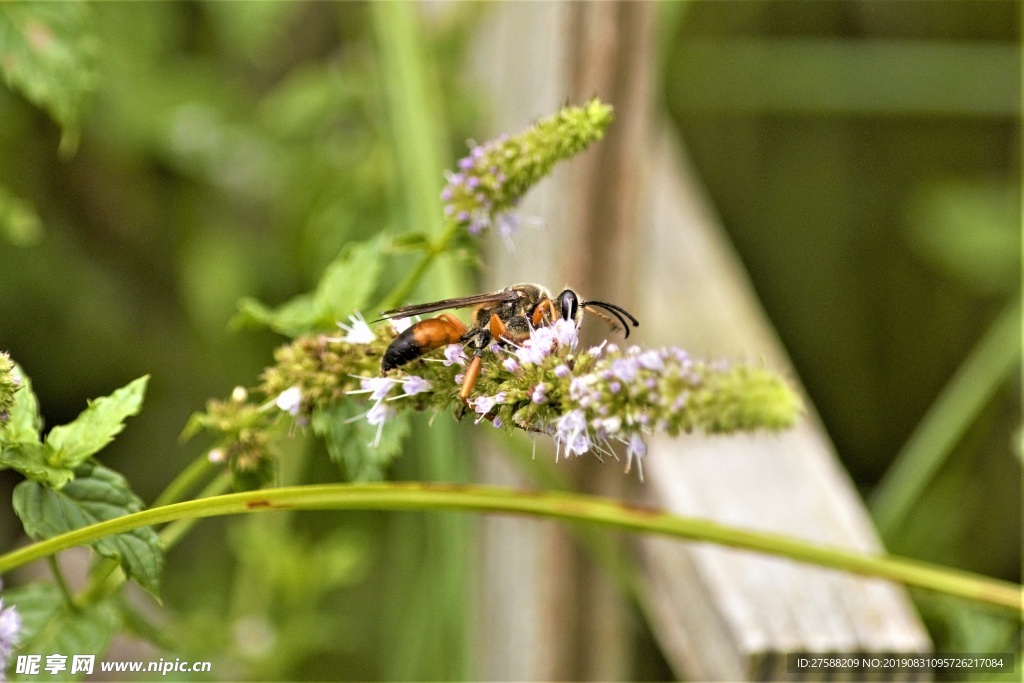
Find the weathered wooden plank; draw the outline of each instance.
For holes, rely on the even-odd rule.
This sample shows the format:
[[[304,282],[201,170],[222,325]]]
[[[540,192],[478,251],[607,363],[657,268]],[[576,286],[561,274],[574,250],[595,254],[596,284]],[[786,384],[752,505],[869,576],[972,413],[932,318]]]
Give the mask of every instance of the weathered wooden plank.
[[[619,3],[504,3],[496,8],[488,29],[482,32],[474,68],[495,112],[494,131],[515,130],[567,100],[598,94],[615,104],[617,116],[600,169],[593,154],[556,171],[521,207],[521,217],[542,216],[549,230],[524,229],[518,253],[508,254],[499,244],[490,255],[490,287],[523,280],[591,287],[642,314],[641,343],[680,345],[697,355],[717,355],[737,360],[760,359],[783,372],[790,365],[714,215],[675,140],[665,131],[652,135],[650,88],[633,44],[637,30],[652,30],[642,19],[623,20]],[[883,582],[730,549],[644,538],[634,545],[642,562],[644,611],[667,659],[679,675],[694,680],[786,679],[786,652],[922,652],[931,645],[903,590]],[[481,679],[626,679],[628,618],[609,604],[616,596],[578,556],[570,538],[555,526],[515,520],[486,520],[481,527],[481,561],[475,610],[480,627],[476,669]],[[783,435],[712,439],[694,436],[675,441],[654,440],[645,466],[647,499],[678,512],[864,550],[878,549],[878,540],[862,504],[813,413],[795,431]],[[503,483],[523,483],[490,447],[481,456],[480,479]],[[609,492],[605,478],[579,479],[585,490]],[[622,188],[603,186],[620,163],[624,164]],[[606,243],[592,232],[595,221],[608,231]],[[615,468],[584,463],[606,475]],[[626,60],[637,72],[622,74]]]
[[[639,542],[652,581],[646,602],[658,627],[681,634],[677,643],[662,639],[666,652],[687,675],[705,679],[787,678],[784,654],[792,652],[924,652],[930,643],[903,590],[887,583],[773,558],[702,545],[672,546],[644,539]],[[881,546],[861,501],[812,412],[790,433],[725,438],[691,435],[678,440],[654,439],[647,461],[649,499],[681,514],[711,519],[750,529],[780,532],[831,545],[876,552]],[[746,359],[758,354],[771,366],[782,370],[789,366],[724,239],[716,232],[715,221],[667,135],[653,148],[646,253],[652,255],[642,288],[652,293],[652,308],[646,312],[648,341],[679,344],[699,354]],[[716,613],[719,633],[710,638],[701,623],[683,616],[694,609],[700,614]],[[710,649],[724,629],[736,643],[732,649]],[[659,315],[654,306],[665,306],[667,297],[675,297],[672,316]],[[669,580],[664,564],[677,567],[676,581]]]

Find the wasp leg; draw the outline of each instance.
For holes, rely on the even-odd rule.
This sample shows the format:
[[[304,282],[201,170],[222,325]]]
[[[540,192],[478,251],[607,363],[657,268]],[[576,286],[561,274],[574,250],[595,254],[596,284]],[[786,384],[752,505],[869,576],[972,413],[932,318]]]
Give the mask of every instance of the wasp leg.
[[[394,339],[384,353],[381,365],[382,374],[406,364],[430,351],[452,343],[459,343],[468,330],[458,318],[446,313],[436,317],[421,321],[409,327]]]
[[[545,314],[549,314],[549,322],[554,323],[556,316],[554,304],[550,298],[544,298],[537,306],[534,310],[531,320],[534,327],[540,327],[544,319]]]
[[[469,407],[468,398],[473,389],[480,374],[482,361],[481,355],[477,353],[470,362],[465,371],[462,387],[459,393],[459,397],[465,406]]]
[[[496,314],[492,314],[489,324],[489,328],[493,337],[498,340],[518,344],[530,337],[531,329],[528,319],[524,316],[513,316],[507,323],[501,320]]]

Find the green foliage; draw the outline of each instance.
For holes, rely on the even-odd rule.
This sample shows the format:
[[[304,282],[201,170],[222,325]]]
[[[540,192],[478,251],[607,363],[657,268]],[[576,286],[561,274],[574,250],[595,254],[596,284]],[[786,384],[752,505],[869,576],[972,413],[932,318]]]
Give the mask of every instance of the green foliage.
[[[95,463],[87,462],[74,470],[74,479],[58,491],[35,481],[23,481],[15,487],[13,505],[28,534],[35,539],[43,539],[142,510],[144,505],[131,491],[125,479],[116,473]],[[158,594],[163,555],[156,532],[149,528],[142,528],[105,538],[93,543],[93,548],[100,554],[119,563],[126,574],[154,595]]]
[[[314,292],[297,297],[275,309],[271,309],[252,299],[243,299],[240,305],[241,310],[235,321],[239,324],[257,324],[264,325],[282,334],[296,336],[314,331],[337,329],[337,322],[366,305],[378,282],[383,263],[381,256],[382,236],[367,241],[348,244],[328,266]]]
[[[47,458],[50,453],[49,449],[46,445],[34,442],[17,442],[5,444],[0,450],[0,469],[13,469],[31,480],[39,482],[57,491],[74,477],[73,469],[67,467],[50,465]]]
[[[228,469],[237,489],[323,474],[303,434],[319,437],[347,480],[378,480],[389,474],[456,479],[436,463],[463,455],[450,445],[395,463],[417,422],[402,412],[375,426],[362,417],[371,404],[349,393],[376,375],[391,329],[382,325],[370,345],[346,342],[336,326],[351,314],[406,304],[415,294],[471,292],[466,271],[453,278],[454,267],[481,261],[481,249],[467,229],[515,228],[515,202],[555,164],[602,137],[612,110],[596,100],[539,121],[525,132],[475,147],[450,176],[447,223],[437,202],[448,139],[463,140],[477,133],[478,93],[462,97],[462,45],[480,35],[462,6],[435,17],[422,37],[410,6],[345,3],[0,3],[0,73],[14,95],[0,91],[0,236],[36,249],[0,250],[5,320],[0,341],[34,369],[50,416],[75,415],[81,399],[62,405],[59,398],[135,366],[161,379],[165,404],[147,403],[147,422],[165,435],[209,395],[255,376],[269,354],[272,335],[225,336],[224,325],[243,293],[271,302],[312,290],[276,308],[244,299],[236,321],[293,337],[248,394],[241,390],[192,417],[184,432],[212,434],[210,458],[174,480],[159,500],[180,500],[217,466]],[[937,390],[934,366],[946,373],[1019,279],[1019,194],[1001,176],[976,180],[975,161],[995,153],[1003,169],[1018,166],[1004,139],[978,129],[1016,129],[1017,120],[972,121],[1020,110],[1004,87],[1019,49],[1012,46],[871,45],[870,65],[898,60],[904,68],[878,71],[904,113],[938,112],[956,147],[898,122],[891,134],[871,88],[849,88],[864,56],[829,39],[791,45],[758,39],[713,54],[686,84],[668,67],[669,97],[682,92],[701,115],[685,125],[691,153],[739,244],[813,394],[862,485],[873,481],[855,455],[895,452],[911,425],[892,416],[924,414],[928,405],[907,399]],[[369,551],[344,533],[309,534],[324,516],[277,513],[283,523],[238,525],[224,542],[204,546],[203,559],[175,574],[169,645],[224,658],[227,675],[289,679],[336,664],[352,679],[380,676],[380,662],[408,661],[405,677],[457,678],[459,641],[443,652],[432,643],[461,637],[458,568],[464,556],[449,525],[436,534],[361,539],[367,544],[388,543],[386,584],[364,565]],[[0,466],[29,478],[17,486],[17,511],[37,539],[142,508],[123,478],[94,460],[140,406],[146,378],[94,402],[77,420],[45,432],[36,394],[22,372],[18,389],[5,392],[0,370]],[[100,652],[124,618],[96,573],[71,604],[53,587],[33,585],[4,594],[25,618],[25,651]],[[761,367],[706,373],[673,429],[701,426],[712,431],[787,425],[799,408],[785,383]],[[924,540],[957,535],[961,556],[991,559],[964,513],[947,522],[948,510],[1001,511],[989,495],[1020,479],[1012,466],[970,476],[971,458],[952,459],[935,503],[916,499],[910,512]],[[487,417],[551,428],[551,411],[571,405],[570,384],[541,374],[512,376],[491,353],[477,393],[513,398]],[[181,450],[167,439],[133,429],[118,437],[107,461],[123,456],[140,493],[161,486],[177,467]],[[156,535],[148,530],[105,538],[93,546],[154,592],[162,585]],[[452,368],[437,362],[439,354],[404,368],[436,383],[432,393],[384,399],[383,407],[463,412]],[[951,73],[962,55],[981,66],[952,81],[984,84],[978,103],[956,109],[957,89],[905,85],[906,64],[930,63]],[[982,651],[1012,640],[1013,631],[953,611],[930,622],[936,634]],[[416,590],[403,572],[430,586],[434,598],[379,610],[380,585]],[[58,164],[38,152],[52,145],[52,132],[22,99],[43,109],[62,128],[64,152],[82,142],[74,159]],[[751,74],[748,54],[773,62],[782,89],[734,88]],[[222,561],[238,595],[226,606],[195,591],[200,574],[211,595],[226,592],[210,571]],[[841,78],[811,79],[821,96],[795,102],[810,62]],[[741,3],[691,3],[695,23],[708,12],[755,12]],[[989,522],[984,534],[1011,556],[1017,535]],[[371,625],[340,592],[353,586],[373,607]],[[798,300],[790,313],[774,314],[787,282]],[[708,116],[744,97],[724,126]],[[861,12],[854,36],[888,10]],[[531,401],[537,383],[551,380],[546,405]],[[805,365],[822,354],[841,360],[831,370]],[[787,146],[787,111],[814,114],[797,120]],[[846,116],[830,129],[828,96]],[[806,259],[785,273],[787,247]],[[162,536],[175,539],[190,527],[181,519]],[[856,151],[840,163],[826,156],[837,148]],[[709,35],[729,37],[729,21],[719,21]],[[756,13],[801,12],[777,3]],[[993,418],[1019,425],[1019,409]],[[961,300],[946,294],[961,285],[973,294]],[[384,645],[366,642],[376,632],[390,634]],[[977,421],[999,412],[994,398]],[[420,543],[435,555],[421,563]],[[281,401],[294,388],[300,401]],[[846,407],[827,409],[837,395]]]
[[[81,675],[70,676],[70,655],[75,654],[89,654],[102,655],[121,624],[120,613],[113,601],[106,600],[87,605],[69,605],[57,586],[49,583],[34,583],[4,592],[5,601],[16,605],[23,624],[20,650],[34,654],[62,654],[69,657],[67,670],[54,675],[44,674],[50,680],[80,680]],[[12,680],[38,680],[38,676],[17,676]]]
[[[123,431],[125,418],[139,413],[149,376],[141,377],[107,396],[96,399],[73,422],[53,428],[40,442],[41,420],[38,403],[26,374],[18,368],[19,388],[15,392],[7,423],[0,431],[0,468],[14,469],[29,478],[15,487],[13,505],[27,532],[32,538],[43,539],[140,510],[143,506],[122,476],[97,464],[92,457]],[[155,595],[158,591],[162,554],[155,532],[150,529],[142,529],[98,541],[93,547],[102,555],[119,562],[127,574]]]
[[[149,377],[144,375],[109,396],[96,399],[71,423],[54,427],[47,435],[45,442],[50,451],[47,461],[63,467],[75,468],[107,445],[124,429],[124,419],[138,413],[141,407]]]
[[[124,428],[124,420],[140,410],[148,378],[144,376],[116,391],[110,396],[97,399],[71,423],[53,428],[40,444],[41,420],[38,403],[27,376],[19,370],[21,386],[14,394],[14,401],[7,424],[0,432],[0,469],[11,468],[38,482],[59,490],[73,476],[71,471],[86,461],[109,443]]]
[[[94,88],[95,78],[93,66],[95,47],[94,35],[88,30],[89,10],[84,2],[70,1],[66,2],[6,2],[0,5],[0,73],[8,86],[22,93],[28,100],[45,109],[63,129],[62,148],[69,151],[78,145],[79,123],[84,97]]]
[[[402,415],[388,421],[386,425],[374,426],[365,419],[363,407],[351,400],[332,407],[326,407],[313,412],[310,423],[314,433],[323,438],[331,460],[339,466],[345,474],[345,480],[355,482],[379,481],[384,480],[388,465],[402,452],[403,444],[410,431],[408,415]]]

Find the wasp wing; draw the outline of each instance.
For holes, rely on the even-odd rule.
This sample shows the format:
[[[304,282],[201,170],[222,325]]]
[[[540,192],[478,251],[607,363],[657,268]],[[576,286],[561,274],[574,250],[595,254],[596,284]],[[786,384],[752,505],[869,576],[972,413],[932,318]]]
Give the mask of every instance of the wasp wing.
[[[501,291],[464,297],[459,297],[421,304],[415,304],[385,311],[381,313],[381,320],[393,318],[398,318],[430,313],[450,309],[461,308],[486,304],[514,301],[522,295],[518,290],[506,289]]]

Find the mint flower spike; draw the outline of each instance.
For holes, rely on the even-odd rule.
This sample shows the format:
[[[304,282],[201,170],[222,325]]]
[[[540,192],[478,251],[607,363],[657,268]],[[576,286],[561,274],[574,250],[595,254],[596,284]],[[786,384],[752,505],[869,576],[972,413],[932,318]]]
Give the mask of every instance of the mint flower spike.
[[[673,436],[696,429],[712,435],[790,428],[803,410],[800,400],[783,378],[759,365],[695,359],[679,348],[620,347],[606,341],[590,348],[580,348],[577,325],[569,319],[538,327],[522,343],[493,344],[481,354],[482,368],[466,407],[459,396],[468,357],[461,343],[443,346],[385,375],[380,374],[381,359],[394,336],[388,325],[374,325],[372,342],[324,335],[302,337],[275,352],[277,364],[264,373],[262,384],[253,391],[279,410],[262,410],[257,403],[251,410],[268,423],[280,416],[301,420],[331,413],[340,403],[351,401],[364,406],[348,421],[366,420],[376,434],[371,445],[380,443],[383,431],[400,411],[450,412],[501,429],[520,429],[552,437],[558,460],[589,454],[624,459],[627,473],[635,466],[641,479],[647,437],[659,432]],[[230,435],[252,433],[246,411],[226,423],[239,429],[218,428],[226,418],[218,408],[200,421]]]
[[[791,426],[802,409],[799,399],[779,377],[760,367],[694,360],[681,348],[646,349],[634,345],[624,350],[607,342],[574,355],[577,343],[576,326],[567,320],[538,329],[522,345],[500,352],[509,356],[487,361],[477,385],[479,393],[472,403],[475,412],[497,424],[551,435],[556,445],[556,459],[589,453],[615,455],[612,444],[624,445],[627,473],[635,461],[642,480],[642,460],[647,450],[645,437],[659,430],[672,436],[698,429],[707,433],[721,434],[762,429],[777,430]]]
[[[475,236],[490,227],[497,229],[506,243],[510,243],[511,237],[519,228],[520,220],[512,211],[526,192],[550,172],[556,162],[573,157],[601,138],[613,118],[612,107],[594,98],[581,107],[565,107],[553,116],[542,120],[520,133],[512,136],[505,134],[481,145],[473,145],[469,154],[458,161],[458,170],[447,175],[448,182],[441,194],[446,218]]]

